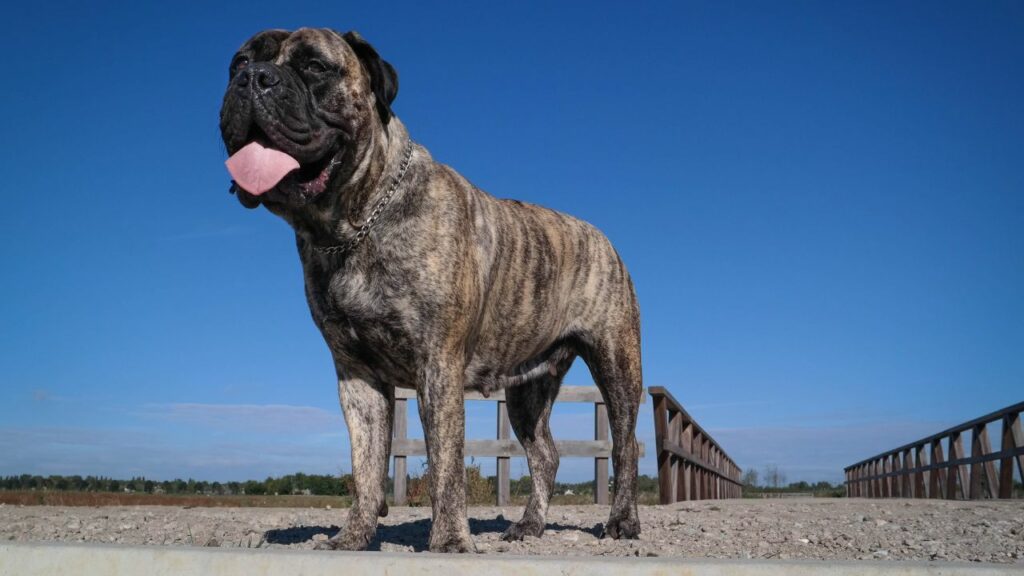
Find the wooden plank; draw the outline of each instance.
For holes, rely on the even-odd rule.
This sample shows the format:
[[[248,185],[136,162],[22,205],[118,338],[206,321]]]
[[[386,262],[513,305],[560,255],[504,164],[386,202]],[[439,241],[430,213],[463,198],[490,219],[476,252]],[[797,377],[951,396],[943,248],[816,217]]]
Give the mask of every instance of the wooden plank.
[[[986,463],[995,461],[1007,457],[1011,457],[1024,456],[1024,448],[1011,448],[1005,451],[994,451],[979,457],[976,459],[972,456],[965,456],[956,460],[949,460],[945,461],[940,464],[928,464],[920,468],[915,468],[908,471],[910,472],[925,472],[937,470],[947,471],[950,466],[959,466],[968,467],[976,462]],[[890,478],[902,474],[902,470],[898,472],[885,472],[870,476],[871,479],[880,479]]]
[[[525,452],[516,439],[507,440],[466,440],[464,453],[465,457],[525,457]],[[601,442],[589,440],[563,440],[554,442],[561,457],[583,457],[590,458],[603,457],[607,458],[611,456],[612,443],[609,441]],[[392,446],[392,454],[406,456],[426,456],[426,446],[423,439],[411,439],[399,440],[395,439]],[[639,457],[643,456],[645,452],[645,445],[641,442],[637,442]]]
[[[677,411],[682,414],[684,423],[690,423],[705,437],[709,439],[712,444],[720,449],[731,462],[732,460],[722,448],[715,442],[711,436],[704,431],[668,390],[663,387],[650,387],[647,392],[654,398],[663,397],[668,401],[668,409]]]
[[[510,499],[510,458],[506,456],[498,456],[496,464],[497,484],[497,493],[496,500],[498,506],[508,506]],[[498,440],[506,440],[510,439],[510,424],[506,402],[500,400],[497,404],[497,436]]]
[[[401,506],[407,504],[407,462],[405,456],[394,455],[394,462],[393,501],[396,506]],[[403,399],[396,399],[394,413],[393,434],[394,440],[405,440],[407,436],[407,418],[408,414],[407,405],[407,401]]]
[[[709,473],[718,475],[726,479],[727,482],[738,485],[739,481],[722,475],[720,471],[716,469],[712,463],[697,455],[686,450],[677,444],[664,440],[658,448],[662,451],[667,451],[694,464],[699,471],[705,471]],[[710,483],[705,487],[710,489]]]
[[[598,403],[604,403],[603,397],[596,386],[567,386],[561,386],[556,402]],[[505,394],[503,389],[492,392],[487,398],[475,390],[465,390],[464,395],[466,401],[505,401]],[[395,388],[396,398],[407,399],[416,399],[416,390],[408,388]],[[640,400],[641,405],[646,402],[646,395],[641,395]]]
[[[602,457],[595,457],[595,503],[602,505],[607,505],[609,500],[608,487],[608,456]],[[594,433],[595,441],[607,444],[609,431],[607,406],[601,402],[595,405],[595,429]]]

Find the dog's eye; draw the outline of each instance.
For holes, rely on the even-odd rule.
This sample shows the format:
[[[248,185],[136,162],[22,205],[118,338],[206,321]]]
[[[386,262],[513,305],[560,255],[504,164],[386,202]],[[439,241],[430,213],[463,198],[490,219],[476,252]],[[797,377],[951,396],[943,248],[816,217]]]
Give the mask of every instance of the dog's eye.
[[[327,70],[326,66],[319,60],[311,59],[305,63],[304,68],[305,71],[310,72],[314,74],[321,74]]]
[[[239,55],[231,64],[231,69],[232,73],[236,73],[246,68],[249,63],[249,58],[243,55]]]

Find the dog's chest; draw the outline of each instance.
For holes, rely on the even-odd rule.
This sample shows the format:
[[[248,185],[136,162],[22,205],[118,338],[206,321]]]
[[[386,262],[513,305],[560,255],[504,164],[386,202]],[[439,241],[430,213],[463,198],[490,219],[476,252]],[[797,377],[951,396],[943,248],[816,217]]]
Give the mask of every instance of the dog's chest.
[[[414,338],[418,331],[418,307],[407,290],[400,289],[403,282],[385,274],[371,274],[358,270],[336,271],[330,273],[306,270],[306,294],[313,318],[335,357],[349,369],[367,369],[379,376],[391,378],[407,378],[414,363],[413,352],[415,348]]]

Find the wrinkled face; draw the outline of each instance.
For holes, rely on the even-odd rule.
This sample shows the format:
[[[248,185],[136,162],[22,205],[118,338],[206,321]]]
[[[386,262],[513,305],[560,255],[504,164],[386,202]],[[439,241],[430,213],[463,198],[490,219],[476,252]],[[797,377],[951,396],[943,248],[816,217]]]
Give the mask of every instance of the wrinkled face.
[[[390,119],[390,104],[397,92],[397,76],[391,66],[380,58],[372,47],[354,31],[342,35],[330,29],[301,29],[294,32],[270,30],[259,33],[244,44],[231,61],[228,86],[223,101],[220,118],[221,135],[230,157],[227,164],[241,202],[250,209],[262,203],[302,206],[318,198],[340,179],[351,173],[354,161],[374,130],[380,130]]]

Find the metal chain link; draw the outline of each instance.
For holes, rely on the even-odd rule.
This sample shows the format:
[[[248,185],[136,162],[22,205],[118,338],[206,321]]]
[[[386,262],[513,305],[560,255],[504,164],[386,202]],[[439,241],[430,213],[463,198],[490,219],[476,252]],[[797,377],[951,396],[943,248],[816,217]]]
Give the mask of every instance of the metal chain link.
[[[380,216],[384,209],[389,203],[403,180],[411,160],[413,146],[410,138],[407,144],[404,158],[398,173],[393,179],[392,186],[379,202],[351,241],[343,244],[328,246],[314,246],[314,249],[322,254],[336,255],[346,253],[354,249],[366,236],[370,229]]]

